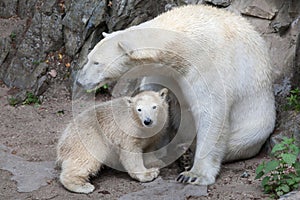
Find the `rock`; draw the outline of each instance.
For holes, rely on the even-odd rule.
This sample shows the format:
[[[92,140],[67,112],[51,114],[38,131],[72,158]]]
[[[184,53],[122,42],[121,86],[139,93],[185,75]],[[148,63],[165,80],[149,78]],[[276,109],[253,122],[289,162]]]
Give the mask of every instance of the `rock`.
[[[66,42],[65,46],[66,48],[66,52],[69,56],[73,56],[78,53],[78,51],[83,45],[86,40],[93,31],[101,24],[105,22],[106,18],[106,8],[105,1],[88,0],[83,3],[82,1],[72,1],[69,10],[64,18],[62,22],[65,27],[64,33]]]
[[[253,0],[251,4],[246,7],[240,12],[244,15],[266,19],[270,20],[274,18],[276,15],[278,11],[278,8],[273,4],[275,3],[271,2],[264,0]]]
[[[119,200],[145,199],[154,199],[175,200],[179,200],[186,199],[189,197],[194,197],[207,196],[207,186],[193,185],[185,184],[181,184],[174,181],[167,180],[163,180],[161,177],[158,178],[152,182],[142,184],[146,186],[146,188],[142,190],[124,195],[119,198]]]
[[[35,14],[36,8],[36,7],[38,0],[28,0],[30,1],[26,0],[27,1],[22,0],[20,1],[18,1],[18,13],[17,13],[19,17],[23,19],[28,18],[33,18],[31,17]]]
[[[280,196],[279,200],[295,200],[300,199],[300,191],[294,191],[290,192],[282,196]]]
[[[52,51],[58,50],[63,45],[62,22],[62,15],[54,10],[56,0],[51,0],[46,3],[39,6],[42,6],[36,11],[26,32],[20,44],[17,44],[17,50],[6,70],[3,79],[6,84],[11,87],[13,86],[21,89],[31,91],[36,94],[46,90],[39,88],[44,85],[42,81],[46,81],[46,77],[42,76],[46,74],[47,65],[43,63],[47,54]]]
[[[17,188],[18,192],[30,192],[38,189],[43,186],[47,186],[47,181],[51,180],[55,178],[55,172],[54,168],[55,164],[53,161],[33,162],[29,162],[22,158],[13,154],[12,150],[0,144],[0,169],[9,171],[13,174],[12,179],[17,182]]]
[[[16,15],[17,13],[18,0],[1,0],[0,5],[0,17],[5,18],[9,18]]]
[[[0,36],[0,66],[1,66],[7,57],[10,51],[11,47],[11,42],[10,38],[6,37],[7,38],[1,38]]]
[[[293,20],[288,13],[289,9],[291,5],[286,3],[284,4],[283,4],[278,13],[276,17],[271,24],[272,27],[277,34],[278,32],[280,36],[284,35],[287,31],[290,26],[290,25]]]
[[[282,111],[280,115],[280,120],[278,126],[275,131],[270,138],[270,147],[268,148],[269,150],[276,144],[280,142],[281,142],[283,137],[295,137],[298,141],[296,142],[300,143],[300,139],[299,135],[300,131],[300,113],[295,111]]]
[[[294,62],[293,71],[292,83],[294,87],[300,87],[300,34],[299,34],[297,39],[296,42],[296,46]],[[297,23],[300,24],[299,21],[300,18],[299,17]]]
[[[111,13],[111,14],[108,19],[107,24],[109,32],[124,29],[131,26],[135,25],[153,18],[159,14],[160,13],[164,11],[166,5],[162,6],[160,4],[155,1],[130,0],[112,0]]]
[[[206,3],[208,3],[212,4],[216,6],[222,7],[226,7],[230,5],[232,0],[205,0]]]

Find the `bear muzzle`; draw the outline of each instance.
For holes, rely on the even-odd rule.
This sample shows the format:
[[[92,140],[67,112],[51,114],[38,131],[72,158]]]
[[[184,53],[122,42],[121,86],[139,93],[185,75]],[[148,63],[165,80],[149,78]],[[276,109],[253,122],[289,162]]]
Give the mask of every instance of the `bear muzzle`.
[[[143,122],[145,126],[150,126],[153,122],[151,119],[147,117]]]

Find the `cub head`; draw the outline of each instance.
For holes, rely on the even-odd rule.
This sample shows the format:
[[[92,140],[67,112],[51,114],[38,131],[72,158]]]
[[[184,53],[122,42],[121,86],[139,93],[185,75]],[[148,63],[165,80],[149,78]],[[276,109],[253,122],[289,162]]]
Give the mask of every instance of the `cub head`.
[[[128,99],[126,99],[132,110],[134,117],[137,121],[137,123],[143,127],[147,128],[160,127],[162,128],[167,121],[168,117],[168,104],[166,100],[168,91],[168,89],[164,88],[157,92],[151,91],[145,91],[140,93],[133,97],[125,97]]]

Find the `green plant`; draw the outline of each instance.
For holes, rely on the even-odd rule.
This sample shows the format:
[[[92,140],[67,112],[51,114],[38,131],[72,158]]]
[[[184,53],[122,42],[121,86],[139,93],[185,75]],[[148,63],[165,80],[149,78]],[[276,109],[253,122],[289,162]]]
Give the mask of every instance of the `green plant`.
[[[8,102],[10,106],[16,106],[19,102],[16,98],[12,97],[10,98],[8,98]]]
[[[33,94],[34,93],[28,92],[26,94],[26,98],[23,102],[23,105],[37,104],[41,104],[41,102],[38,97]]]
[[[16,36],[16,33],[12,32],[10,35],[11,40],[15,40]]]
[[[298,88],[296,88],[290,91],[290,96],[287,97],[287,101],[288,101],[287,105],[289,109],[295,110],[299,112],[300,110],[300,89]]]
[[[33,60],[32,63],[34,65],[38,65],[42,63],[42,61],[38,60]]]
[[[298,158],[299,152],[299,148],[297,147],[293,138],[284,137],[282,142],[279,143],[274,146],[271,153],[272,160],[268,161],[269,162],[264,162],[257,167],[256,171],[256,175],[255,179],[263,178],[261,182],[263,188],[265,193],[272,195],[270,196],[276,198],[293,190],[298,189],[300,180],[300,163]]]
[[[96,95],[100,93],[102,94],[103,93],[107,93],[108,92],[108,88],[109,88],[108,84],[105,84],[101,87],[95,88],[97,89],[86,90],[87,93],[94,93]]]

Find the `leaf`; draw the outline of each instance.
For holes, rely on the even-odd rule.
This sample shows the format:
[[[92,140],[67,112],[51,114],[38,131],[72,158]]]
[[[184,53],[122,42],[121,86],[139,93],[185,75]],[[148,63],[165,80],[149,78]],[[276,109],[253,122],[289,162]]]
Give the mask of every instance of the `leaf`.
[[[269,176],[265,176],[267,177],[264,177],[261,183],[263,187],[267,186],[269,182],[270,177]]]
[[[289,192],[290,191],[290,187],[289,186],[285,184],[285,185],[280,186],[281,190],[285,193]]]
[[[293,145],[289,145],[291,146],[289,147],[291,151],[294,155],[298,155],[299,153],[299,149],[295,144],[291,144]]]
[[[293,179],[287,179],[287,181],[286,181],[289,186],[290,184],[290,186],[294,184],[295,184],[296,181]]]
[[[262,171],[260,172],[256,175],[255,179],[257,179],[261,178],[264,174],[264,172]]]
[[[278,143],[280,144],[276,144],[273,148],[271,152],[271,154],[274,154],[275,152],[284,150],[285,148],[284,144]]]
[[[264,163],[263,163],[259,165],[258,166],[256,169],[256,174],[258,174],[263,171],[264,167]]]
[[[284,153],[286,154],[283,154],[281,155],[284,162],[291,166],[291,165],[295,163],[297,159],[297,156],[292,154]]]
[[[283,192],[281,191],[277,191],[276,193],[278,197],[282,196],[283,194]]]
[[[265,165],[265,172],[266,174],[271,171],[276,169],[279,165],[280,164],[279,161],[275,160],[274,160],[267,162]]]

